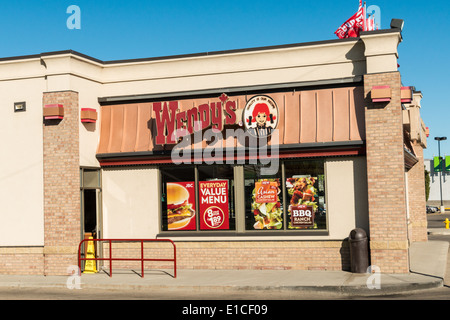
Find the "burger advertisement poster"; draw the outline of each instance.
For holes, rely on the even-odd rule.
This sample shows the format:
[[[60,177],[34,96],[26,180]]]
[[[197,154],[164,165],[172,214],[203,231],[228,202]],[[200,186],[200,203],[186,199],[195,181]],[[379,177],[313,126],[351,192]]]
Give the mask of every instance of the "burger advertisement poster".
[[[314,227],[315,225],[314,219],[318,206],[317,201],[317,190],[314,186],[317,180],[317,177],[306,177],[294,176],[286,179],[286,184],[287,192],[290,197],[288,212],[290,216],[289,229],[305,228],[310,227]]]
[[[167,183],[166,187],[167,197],[167,210],[168,230],[196,230],[195,207],[195,182],[191,181],[192,182],[185,182]]]
[[[228,187],[228,180],[215,180],[213,181],[199,181],[199,203],[200,225],[201,230],[229,230],[229,210]]]

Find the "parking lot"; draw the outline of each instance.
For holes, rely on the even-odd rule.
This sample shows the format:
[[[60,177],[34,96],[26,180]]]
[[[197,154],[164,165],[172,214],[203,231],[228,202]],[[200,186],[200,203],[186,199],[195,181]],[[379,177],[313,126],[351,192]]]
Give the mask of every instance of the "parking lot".
[[[437,213],[428,213],[427,216],[428,224],[428,228],[445,228],[445,224],[444,222],[447,217],[450,221],[450,211],[445,211],[447,212],[443,214]]]

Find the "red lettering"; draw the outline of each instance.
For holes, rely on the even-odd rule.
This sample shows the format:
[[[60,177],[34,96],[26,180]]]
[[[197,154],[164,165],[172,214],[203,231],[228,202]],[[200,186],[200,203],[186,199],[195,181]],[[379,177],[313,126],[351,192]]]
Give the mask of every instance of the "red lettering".
[[[220,102],[216,102],[218,103],[211,103],[211,121],[213,130],[221,132],[223,129],[222,106]]]
[[[178,101],[169,102],[170,115],[168,110],[167,103],[164,103],[164,106],[159,102],[153,104],[153,109],[155,113],[155,118],[156,122],[157,130],[156,144],[175,144],[174,134],[175,124],[176,112],[178,108]],[[166,129],[167,131],[167,135],[165,135]]]
[[[207,128],[209,127],[211,123],[210,114],[210,106],[207,104],[203,104],[198,107],[199,113],[199,119],[201,122],[201,128],[202,130]]]
[[[187,118],[188,116],[187,123],[188,123],[187,128],[188,133],[190,134],[194,133],[194,130],[197,131],[199,126],[197,125],[198,119],[198,110],[196,107],[192,107],[194,108],[188,110],[187,113]]]
[[[228,125],[233,124],[235,124],[236,120],[236,116],[235,112],[236,108],[236,102],[234,101],[228,101],[225,106],[225,111],[227,115],[225,119],[225,123]]]
[[[237,119],[235,111],[236,109],[236,101],[228,101],[227,95],[223,95],[219,98],[222,102],[213,102],[209,104],[203,104],[185,111],[178,112],[179,101],[161,102],[157,102],[153,103],[153,110],[155,113],[155,118],[157,131],[155,143],[160,145],[169,144],[175,144],[179,138],[189,134],[206,129],[211,126],[215,133],[223,131],[224,125],[235,124]]]
[[[177,138],[187,135],[187,132],[185,124],[186,120],[186,111],[182,111],[184,112],[179,112],[176,116],[177,134]]]

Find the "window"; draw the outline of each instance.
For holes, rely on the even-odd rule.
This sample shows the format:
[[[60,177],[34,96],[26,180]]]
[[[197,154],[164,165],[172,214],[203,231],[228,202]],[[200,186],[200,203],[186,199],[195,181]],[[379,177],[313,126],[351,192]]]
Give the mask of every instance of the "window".
[[[184,167],[172,166],[161,168],[162,194],[161,198],[162,204],[162,230],[166,231],[181,230],[189,231],[197,229],[195,214],[196,214],[195,183],[195,167],[192,166]]]
[[[162,231],[185,232],[199,234],[206,231],[212,231],[216,233],[224,232],[260,234],[272,234],[282,232],[295,232],[307,230],[327,230],[324,163],[323,158],[313,160],[298,160],[280,161],[279,170],[269,176],[264,175],[263,165],[219,165],[165,166],[161,167],[162,220]]]
[[[287,214],[288,218],[288,229],[326,229],[325,202],[325,191],[324,164],[323,160],[298,161],[284,162],[285,187]]]
[[[162,192],[162,231],[194,231],[235,230],[234,172],[234,166],[208,165],[203,166],[169,166],[161,168]]]
[[[234,170],[232,166],[213,165],[209,166],[198,166],[199,211],[200,219],[200,230],[235,230],[234,182]]]
[[[283,229],[284,217],[283,210],[282,181],[281,173],[280,169],[276,175],[270,176],[263,176],[261,172],[262,166],[256,165],[246,165],[244,168],[245,202],[246,230],[276,230]]]

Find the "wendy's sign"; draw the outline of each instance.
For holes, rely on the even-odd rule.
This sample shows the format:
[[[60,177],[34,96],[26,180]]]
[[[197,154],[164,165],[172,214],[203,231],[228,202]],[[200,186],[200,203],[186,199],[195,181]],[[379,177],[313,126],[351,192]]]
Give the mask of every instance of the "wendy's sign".
[[[211,127],[213,131],[222,132],[224,125],[236,124],[236,101],[229,100],[229,98],[226,94],[222,94],[219,98],[220,101],[207,104],[203,104],[184,111],[179,111],[179,101],[161,102],[157,102],[153,104],[157,129],[156,144],[160,145],[169,144],[176,144],[178,139],[180,138]]]
[[[278,109],[277,105],[274,100],[270,97],[265,95],[258,95],[251,98],[247,103],[244,109],[244,113],[243,115],[245,128],[249,134],[255,137],[267,137],[271,135],[273,131],[277,126],[278,122]]]
[[[159,102],[153,103],[153,109],[155,116],[157,131],[155,142],[157,145],[176,144],[181,138],[206,129],[211,128],[213,132],[222,132],[225,125],[232,125],[237,123],[241,118],[236,115],[237,107],[237,103],[229,98],[226,94],[222,94],[216,102],[205,103],[184,111],[179,111],[179,101]],[[271,97],[264,95],[257,95],[248,100],[243,112],[242,118],[246,131],[253,137],[269,137],[278,124],[278,109],[276,103]]]

